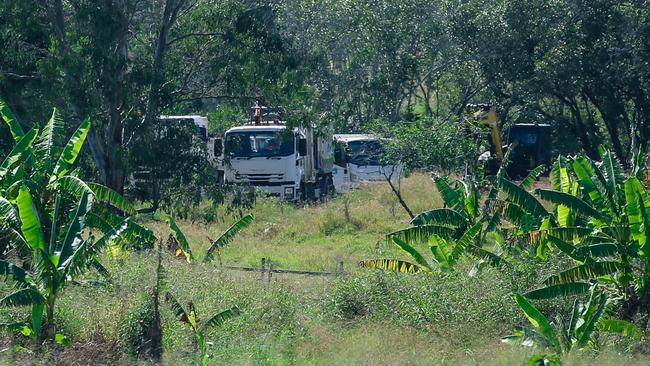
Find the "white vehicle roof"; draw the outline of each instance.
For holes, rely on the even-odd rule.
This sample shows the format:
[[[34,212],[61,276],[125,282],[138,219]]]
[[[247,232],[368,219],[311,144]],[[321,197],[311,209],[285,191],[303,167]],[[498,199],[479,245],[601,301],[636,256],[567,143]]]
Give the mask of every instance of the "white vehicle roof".
[[[277,124],[270,124],[268,125],[265,124],[261,125],[250,125],[240,126],[234,127],[226,131],[226,133],[235,132],[241,132],[260,131],[264,132],[269,131],[280,131],[285,129],[286,127],[285,125]]]
[[[361,141],[375,141],[379,140],[375,135],[369,134],[335,134],[333,136],[335,140],[344,142]]]
[[[164,120],[177,120],[192,119],[197,126],[207,128],[208,124],[208,120],[207,117],[202,116],[198,115],[190,115],[168,116],[164,116],[164,115],[159,117],[159,119]]]

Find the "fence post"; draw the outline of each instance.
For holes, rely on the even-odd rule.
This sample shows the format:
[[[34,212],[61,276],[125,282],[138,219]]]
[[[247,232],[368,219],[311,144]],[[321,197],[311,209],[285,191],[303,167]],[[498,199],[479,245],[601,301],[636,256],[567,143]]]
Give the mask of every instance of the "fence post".
[[[261,260],[261,270],[260,279],[263,283],[264,281],[264,276],[266,263],[266,259],[263,257]]]
[[[267,282],[267,290],[270,285],[272,275],[273,271],[273,262],[269,260],[269,268]]]
[[[337,276],[343,275],[344,274],[344,270],[343,261],[339,261],[337,267],[337,272],[336,270]]]

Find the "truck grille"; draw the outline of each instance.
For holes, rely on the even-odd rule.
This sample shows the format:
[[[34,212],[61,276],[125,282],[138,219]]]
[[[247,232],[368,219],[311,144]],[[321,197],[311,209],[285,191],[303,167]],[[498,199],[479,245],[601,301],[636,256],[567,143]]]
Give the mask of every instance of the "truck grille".
[[[266,183],[277,181],[282,181],[284,177],[284,173],[270,174],[241,174],[237,173],[235,176],[236,179],[242,181],[247,181],[251,183],[249,184],[256,185],[263,185]]]

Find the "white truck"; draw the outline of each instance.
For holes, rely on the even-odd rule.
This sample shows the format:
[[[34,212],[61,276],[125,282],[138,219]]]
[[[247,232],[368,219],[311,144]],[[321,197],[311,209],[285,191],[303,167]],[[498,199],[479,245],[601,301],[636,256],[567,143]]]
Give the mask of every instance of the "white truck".
[[[403,171],[403,164],[387,164],[382,161],[382,156],[385,151],[382,145],[381,139],[376,136],[368,134],[334,134],[335,148],[335,164],[336,172],[343,171],[343,175],[336,174],[334,180],[346,189],[363,182],[384,181],[388,178],[394,180],[399,178]]]
[[[214,145],[220,182],[227,184],[251,185],[287,201],[294,201],[316,199],[333,193],[336,189],[333,180],[333,148],[331,139],[321,137],[311,128],[290,128],[276,119],[263,122],[258,109],[253,122],[226,130],[222,140],[217,140]]]

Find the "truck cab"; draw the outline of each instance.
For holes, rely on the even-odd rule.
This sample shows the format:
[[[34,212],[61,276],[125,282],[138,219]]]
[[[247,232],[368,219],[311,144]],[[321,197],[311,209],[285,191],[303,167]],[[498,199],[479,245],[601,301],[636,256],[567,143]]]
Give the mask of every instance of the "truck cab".
[[[397,179],[402,174],[403,168],[403,164],[386,164],[381,161],[385,150],[380,139],[374,135],[366,134],[334,134],[335,146],[335,162],[336,174],[334,176],[335,181],[347,188],[363,182],[384,181],[388,178],[393,179]]]
[[[315,199],[333,193],[335,189],[332,179],[333,155],[332,144],[326,139],[319,137],[311,128],[290,128],[281,122],[276,121],[267,123],[246,124],[227,130],[223,136],[222,151],[215,149],[220,155],[218,164],[221,171],[223,183],[230,184],[250,185],[287,201]]]

